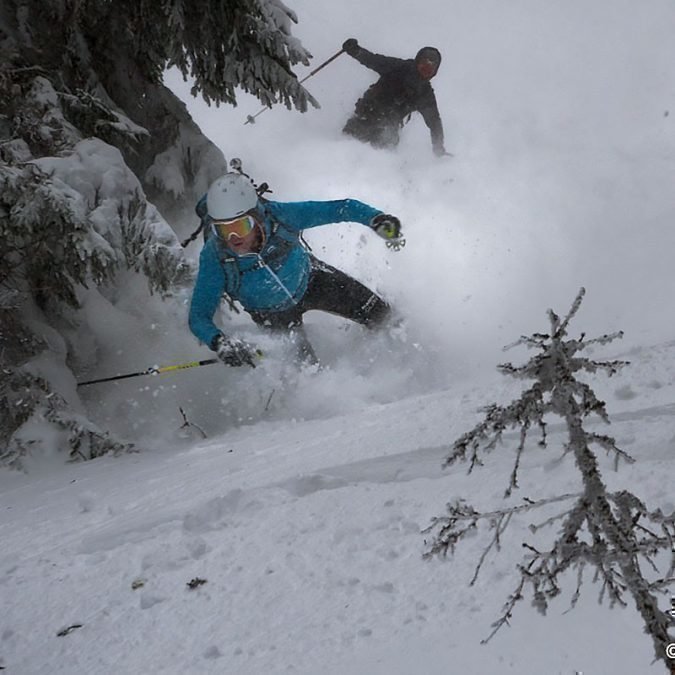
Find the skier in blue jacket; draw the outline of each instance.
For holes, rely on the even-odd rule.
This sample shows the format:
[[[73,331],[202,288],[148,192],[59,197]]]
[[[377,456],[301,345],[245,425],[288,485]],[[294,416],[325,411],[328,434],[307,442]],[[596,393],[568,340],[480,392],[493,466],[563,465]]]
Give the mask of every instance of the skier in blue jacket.
[[[380,327],[390,315],[390,305],[354,278],[314,257],[299,239],[302,230],[334,222],[355,222],[367,225],[397,251],[403,244],[399,219],[356,200],[281,202],[260,199],[250,180],[240,173],[228,173],[217,179],[206,193],[207,239],[200,256],[199,270],[191,301],[189,320],[190,329],[197,338],[209,346],[225,364],[232,366],[255,365],[255,348],[241,340],[225,334],[214,324],[213,317],[224,293],[240,303],[257,325],[276,331],[290,333],[296,340],[299,359],[316,363],[316,357],[303,332],[303,314],[310,310],[320,310],[336,314],[370,328]]]

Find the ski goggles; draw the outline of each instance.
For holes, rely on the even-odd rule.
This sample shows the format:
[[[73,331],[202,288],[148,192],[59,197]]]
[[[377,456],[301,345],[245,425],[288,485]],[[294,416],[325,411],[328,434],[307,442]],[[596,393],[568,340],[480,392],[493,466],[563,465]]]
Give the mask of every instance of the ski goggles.
[[[253,229],[258,221],[251,215],[245,215],[232,220],[213,220],[212,227],[216,235],[226,241],[233,235],[235,235],[240,238],[246,237]]]

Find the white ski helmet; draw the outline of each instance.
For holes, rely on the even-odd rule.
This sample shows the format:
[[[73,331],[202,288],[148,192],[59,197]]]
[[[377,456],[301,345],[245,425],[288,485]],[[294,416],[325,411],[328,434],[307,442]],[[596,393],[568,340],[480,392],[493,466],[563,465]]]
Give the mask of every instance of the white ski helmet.
[[[258,196],[249,179],[238,173],[227,173],[215,180],[208,189],[206,200],[208,215],[215,220],[227,220],[236,218],[246,213],[255,207],[258,201]]]

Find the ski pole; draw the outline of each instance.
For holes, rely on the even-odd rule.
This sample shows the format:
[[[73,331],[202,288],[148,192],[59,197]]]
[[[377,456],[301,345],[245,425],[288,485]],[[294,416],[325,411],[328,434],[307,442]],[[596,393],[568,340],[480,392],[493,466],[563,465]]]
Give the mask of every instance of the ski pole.
[[[308,79],[317,73],[337,58],[343,53],[344,53],[344,49],[342,49],[325,61],[317,67],[306,76],[297,83],[302,84]],[[255,118],[270,108],[266,106],[258,111],[255,115],[248,115],[244,124],[255,123]]]
[[[93,384],[113,381],[142,376],[149,375],[155,375],[168,372],[209,365],[222,362],[217,357],[208,359],[161,367],[157,366],[153,366],[143,371],[97,379],[77,383],[77,386],[84,386]],[[256,349],[256,355],[262,358],[263,352]]]

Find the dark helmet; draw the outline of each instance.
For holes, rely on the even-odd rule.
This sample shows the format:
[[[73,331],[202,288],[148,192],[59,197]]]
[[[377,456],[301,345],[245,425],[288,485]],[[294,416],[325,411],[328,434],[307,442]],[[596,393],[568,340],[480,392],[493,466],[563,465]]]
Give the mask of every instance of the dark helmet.
[[[428,60],[435,64],[437,69],[440,65],[441,61],[441,55],[439,50],[434,47],[426,46],[419,50],[415,57],[415,61],[419,62],[422,60]]]

